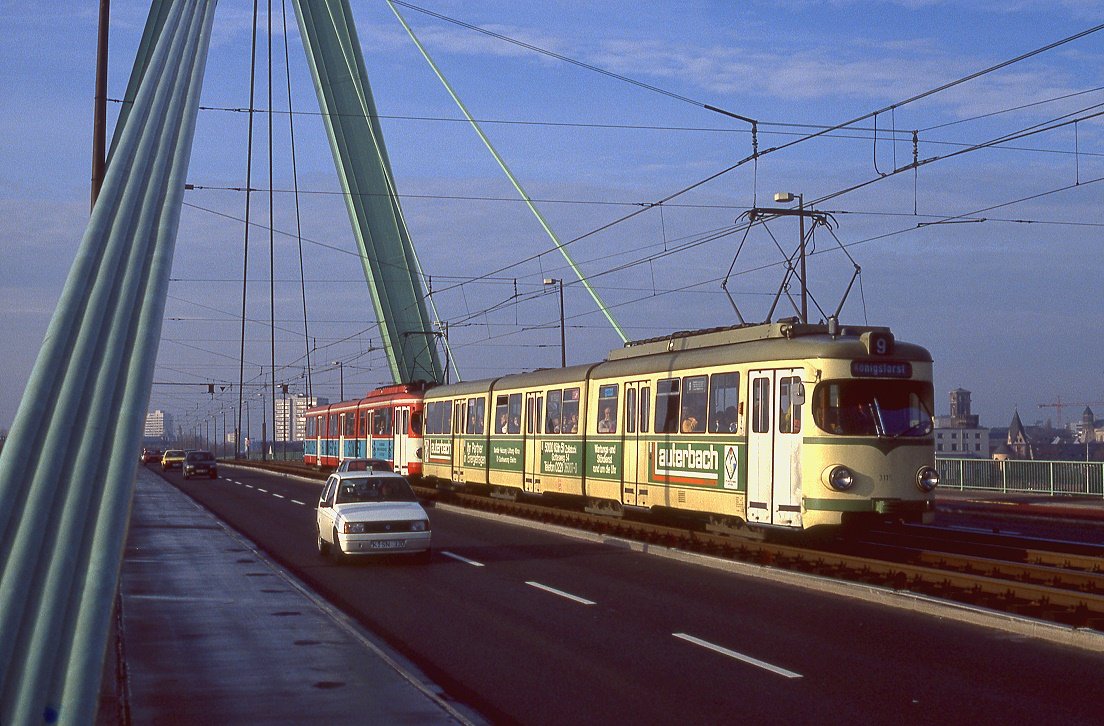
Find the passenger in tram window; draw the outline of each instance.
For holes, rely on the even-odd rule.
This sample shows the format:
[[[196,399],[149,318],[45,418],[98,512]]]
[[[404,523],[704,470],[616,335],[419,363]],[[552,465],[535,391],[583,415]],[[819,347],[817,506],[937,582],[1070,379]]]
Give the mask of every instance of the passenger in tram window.
[[[613,418],[612,406],[605,406],[602,410],[602,418],[599,420],[597,429],[598,433],[614,433],[616,428],[616,424]]]
[[[511,418],[507,431],[512,434],[520,433],[520,417],[516,415]]]
[[[681,431],[684,433],[692,433],[701,431],[698,419],[692,415],[686,417],[681,424]]]
[[[507,414],[504,413],[500,416],[498,425],[496,429],[498,433],[507,433],[508,425],[508,419]]]
[[[573,434],[578,432],[578,416],[575,412],[570,415],[569,422],[567,425],[565,433]]]
[[[738,428],[738,414],[736,409],[733,405],[726,408],[724,413],[726,429],[729,432],[736,432]]]

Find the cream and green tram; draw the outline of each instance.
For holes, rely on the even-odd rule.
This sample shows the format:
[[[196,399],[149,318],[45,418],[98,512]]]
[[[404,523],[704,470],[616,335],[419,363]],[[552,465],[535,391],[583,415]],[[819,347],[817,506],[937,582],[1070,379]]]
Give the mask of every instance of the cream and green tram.
[[[784,322],[689,333],[631,343],[597,364],[545,370],[435,388],[426,393],[425,477],[459,485],[484,487],[501,496],[556,493],[585,497],[588,509],[618,514],[626,507],[676,510],[703,515],[717,528],[737,528],[746,523],[798,529],[882,518],[926,523],[933,515],[934,470],[932,363],[930,354],[920,346],[897,342],[887,328],[812,325]]]

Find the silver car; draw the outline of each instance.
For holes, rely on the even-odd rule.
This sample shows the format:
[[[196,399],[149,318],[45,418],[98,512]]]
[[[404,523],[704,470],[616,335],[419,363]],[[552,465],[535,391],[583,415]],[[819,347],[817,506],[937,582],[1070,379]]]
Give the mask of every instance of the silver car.
[[[338,563],[351,555],[375,555],[395,553],[415,553],[423,562],[431,558],[431,530],[428,515],[404,477],[398,474],[382,472],[344,472],[331,474],[323,488],[316,512],[317,550],[322,555],[328,554]]]

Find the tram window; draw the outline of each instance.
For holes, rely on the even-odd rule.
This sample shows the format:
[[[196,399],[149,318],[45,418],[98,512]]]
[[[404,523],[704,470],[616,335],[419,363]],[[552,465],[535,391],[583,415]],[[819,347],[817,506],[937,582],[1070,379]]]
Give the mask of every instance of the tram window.
[[[641,388],[640,395],[640,431],[643,433],[648,433],[650,424],[650,387],[645,386]]]
[[[654,429],[656,433],[670,433],[677,432],[679,423],[680,383],[679,377],[669,379],[662,379],[657,382],[657,389],[655,405],[655,424]]]
[[[328,418],[328,436],[331,438],[335,438],[339,435],[339,430],[338,426],[339,422],[338,414],[331,414]]]
[[[508,410],[509,398],[507,395],[501,395],[496,397],[495,419],[494,433],[507,433],[509,418]]]
[[[545,429],[545,433],[552,434],[559,434],[561,431],[561,414],[562,392],[558,390],[554,390],[547,393],[547,407]]]
[[[926,437],[932,434],[932,415],[933,401],[932,384],[921,381],[877,381],[859,380],[826,381],[818,384],[813,394],[813,420],[818,427],[832,434],[899,437]]]
[[[439,402],[428,402],[424,404],[426,416],[425,425],[425,434],[433,434],[440,433],[440,417],[443,405]]]
[[[486,419],[487,398],[471,398],[468,403],[468,417],[469,425],[473,429],[471,433],[481,435],[485,433]]]
[[[706,431],[707,402],[707,377],[703,375],[684,378],[683,382],[682,411],[680,430],[684,433],[698,433]]]
[[[361,438],[368,437],[368,409],[361,409],[358,413],[358,427],[356,435]]]
[[[543,396],[538,395],[536,399],[535,419],[537,434],[542,432],[543,419],[542,417],[543,405]]]
[[[779,411],[778,415],[779,431],[783,433],[799,433],[801,429],[801,407],[797,395],[801,382],[799,377],[784,377],[779,380]]]
[[[715,374],[710,377],[710,402],[709,407],[710,413],[709,432],[732,433],[738,431],[738,409],[740,373],[727,373]]]
[[[344,429],[344,435],[348,438],[356,437],[356,413],[354,412],[345,414]]]
[[[530,395],[526,401],[525,422],[526,420],[525,429],[525,433],[528,435],[532,435],[534,431],[534,398]]]
[[[598,415],[596,423],[596,433],[616,433],[617,429],[618,399],[619,388],[617,384],[607,384],[599,387],[598,408]]]
[[[509,419],[507,432],[511,434],[519,434],[521,430],[521,403],[522,395],[519,393],[509,395]]]
[[[753,386],[752,416],[753,420],[753,433],[765,433],[770,431],[770,415],[771,411],[770,398],[770,379],[765,377],[754,379]]]
[[[562,432],[568,434],[576,434],[579,430],[579,420],[580,388],[576,387],[563,390],[562,417]]]
[[[306,429],[305,434],[307,438],[312,438],[316,436],[316,417],[312,416],[308,416],[306,419]]]
[[[411,435],[418,436],[422,435],[422,412],[417,410],[410,413],[410,419],[409,432]]]
[[[436,402],[426,407],[426,433],[433,433],[442,434],[449,433],[449,428],[452,421],[452,411],[446,407],[447,402]]]
[[[636,433],[637,399],[637,390],[634,388],[626,388],[626,395],[625,421],[627,433]]]
[[[393,432],[392,429],[392,411],[390,408],[376,409],[373,414],[373,421],[374,425],[373,430],[374,435],[378,437],[391,436]]]

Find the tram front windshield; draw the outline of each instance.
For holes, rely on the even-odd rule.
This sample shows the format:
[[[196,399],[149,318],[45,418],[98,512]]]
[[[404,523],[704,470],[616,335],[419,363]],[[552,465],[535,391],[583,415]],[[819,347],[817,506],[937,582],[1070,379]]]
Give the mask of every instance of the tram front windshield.
[[[933,427],[933,388],[930,382],[915,381],[854,379],[821,382],[815,389],[813,404],[814,421],[818,427],[832,434],[874,436],[894,438],[907,437],[923,437],[931,434]]]

